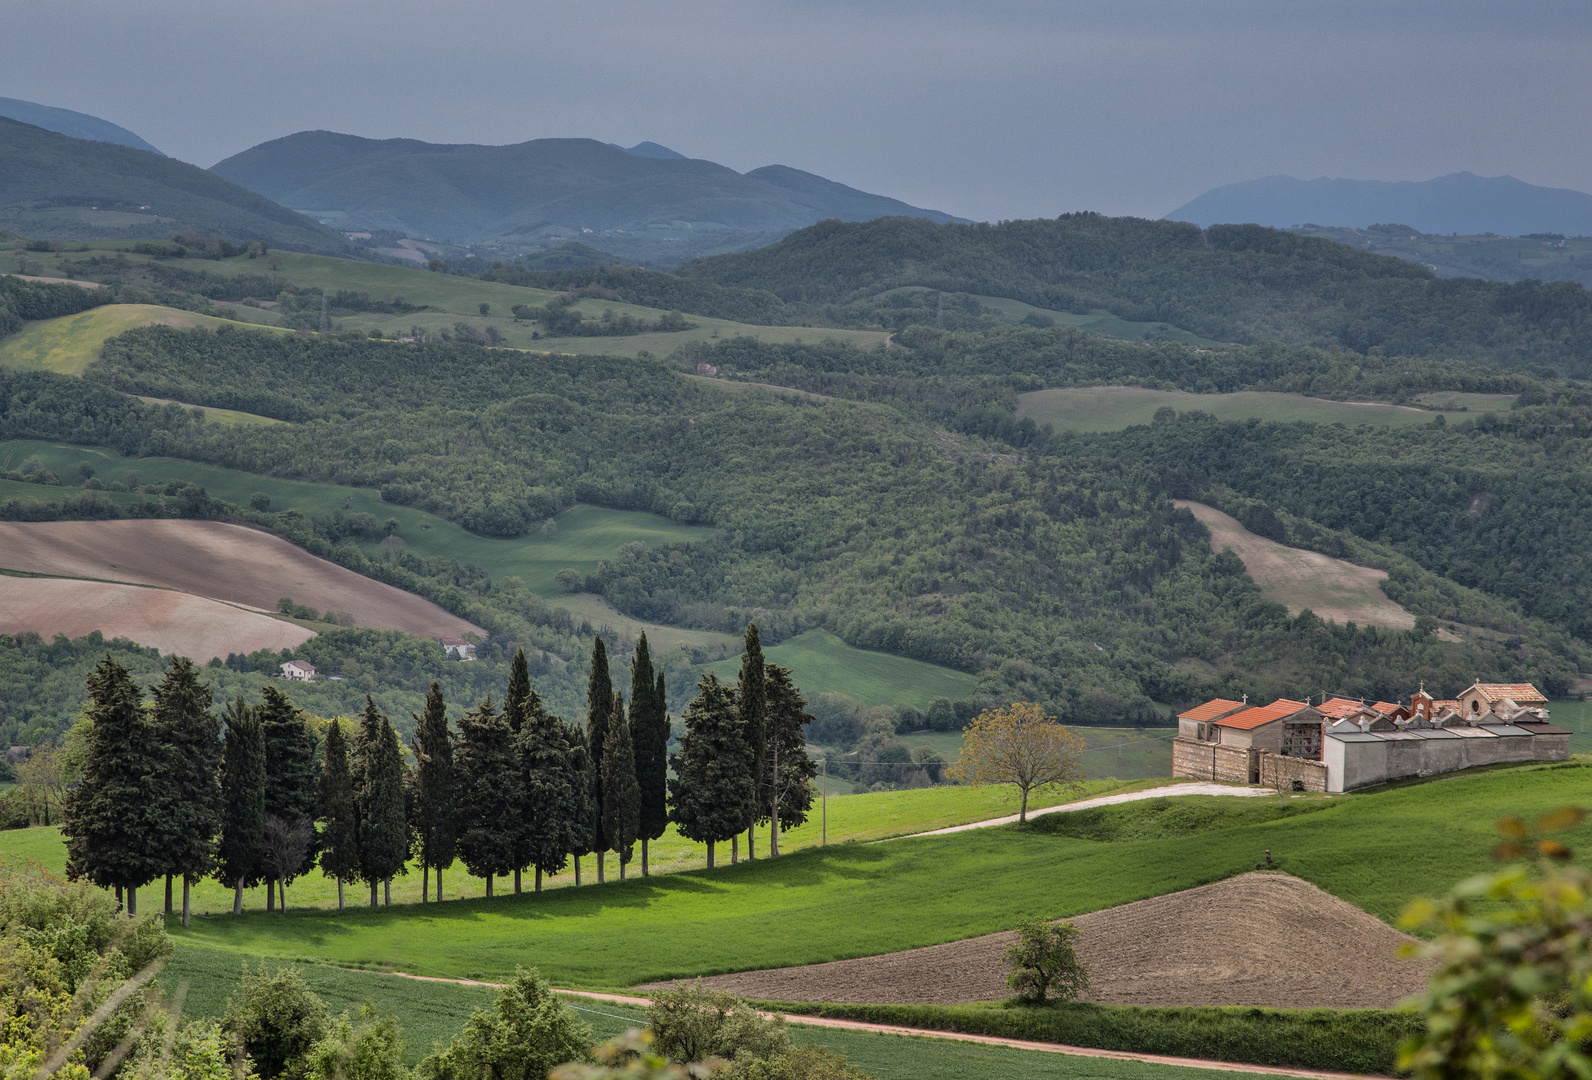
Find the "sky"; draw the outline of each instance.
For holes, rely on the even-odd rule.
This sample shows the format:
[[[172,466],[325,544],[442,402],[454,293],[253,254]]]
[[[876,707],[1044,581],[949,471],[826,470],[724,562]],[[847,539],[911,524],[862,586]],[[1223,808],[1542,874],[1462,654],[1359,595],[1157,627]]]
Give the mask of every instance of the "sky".
[[[0,0],[0,94],[93,114],[127,127],[169,154],[205,167],[260,142],[309,128],[441,142],[511,143],[539,137],[587,137],[629,145],[646,139],[744,171],[774,162],[978,221],[1047,216],[1079,210],[1158,217],[1214,186],[1274,174],[1416,181],[1458,171],[1513,175],[1534,184],[1591,190],[1592,4],[1573,2],[1194,0],[923,0],[643,0],[382,0]]]

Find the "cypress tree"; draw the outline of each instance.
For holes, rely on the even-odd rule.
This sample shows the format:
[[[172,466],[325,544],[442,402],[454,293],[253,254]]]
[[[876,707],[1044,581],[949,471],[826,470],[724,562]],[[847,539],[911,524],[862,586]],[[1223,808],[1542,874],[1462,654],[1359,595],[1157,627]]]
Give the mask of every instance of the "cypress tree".
[[[767,734],[764,772],[760,786],[759,820],[770,823],[770,856],[777,856],[780,833],[803,824],[812,803],[812,781],[817,774],[817,766],[807,754],[804,727],[815,719],[806,710],[807,703],[794,683],[789,668],[766,663]]]
[[[166,874],[165,914],[171,915],[173,874],[183,878],[182,926],[189,926],[191,882],[208,875],[213,868],[222,811],[220,780],[222,751],[220,719],[211,711],[213,696],[189,658],[176,658],[153,693],[155,738],[162,752],[162,783],[167,807],[161,844]]]
[[[327,731],[319,793],[319,805],[323,821],[320,859],[323,876],[336,878],[340,910],[345,906],[344,882],[357,878],[359,871],[359,854],[357,810],[348,754],[348,745],[339,722],[334,720]]]
[[[669,758],[675,774],[669,781],[670,815],[682,836],[706,844],[709,869],[714,865],[714,844],[737,836],[745,825],[748,807],[754,804],[755,795],[750,748],[742,733],[735,691],[709,672],[701,680],[697,697],[688,706],[683,717],[686,729],[679,752]]]
[[[102,887],[127,890],[127,911],[136,915],[136,888],[149,882],[164,870],[165,860],[161,852],[164,792],[159,790],[163,755],[142,704],[142,692],[124,668],[108,655],[88,677],[90,728],[80,782],[68,797],[63,831],[68,839],[68,877],[85,878]]]
[[[354,778],[359,828],[359,873],[371,886],[371,907],[377,906],[377,883],[385,883],[390,904],[390,878],[404,869],[409,845],[402,757],[397,738],[388,718],[376,708],[369,695],[356,742]]]
[[[414,801],[414,821],[423,876],[423,903],[431,868],[435,867],[437,876],[437,901],[442,901],[442,870],[453,863],[456,853],[455,828],[455,782],[452,737],[448,727],[445,703],[439,682],[433,681],[428,692],[424,716],[417,716],[412,748],[416,761]]]
[[[626,719],[622,697],[616,693],[603,762],[603,817],[604,831],[613,849],[619,856],[621,881],[625,878],[626,866],[631,859],[639,828],[640,792],[636,777],[635,758],[629,724]]]
[[[667,748],[669,733],[662,672],[656,672],[656,683],[647,639],[644,631],[639,639],[632,667],[632,695],[630,707],[630,729],[635,757],[635,772],[639,796],[638,823],[643,877],[648,875],[649,841],[662,836],[668,824],[667,805]]]
[[[598,882],[603,881],[604,857],[609,845],[602,826],[602,766],[607,728],[611,720],[613,691],[605,645],[601,636],[595,636],[594,641],[588,690],[587,747],[592,766],[590,775],[592,820],[590,827],[592,850],[596,852],[598,861]]]
[[[217,880],[234,887],[234,915],[242,914],[242,891],[245,886],[255,884],[264,850],[265,760],[264,741],[257,710],[247,705],[241,696],[226,708],[223,718],[226,734],[223,750],[222,797],[223,814],[216,873]]]
[[[267,684],[262,691],[262,702],[258,713],[264,742],[266,767],[265,814],[279,818],[290,826],[299,822],[313,822],[317,816],[319,777],[314,761],[317,742],[304,714],[276,687]],[[307,871],[314,863],[315,850],[313,843],[306,853],[304,862],[280,883],[285,893],[287,882]],[[267,878],[267,909],[271,910],[276,881],[273,874]]]
[[[517,648],[511,663],[510,677],[504,702],[503,715],[518,754],[518,737],[528,722],[533,692],[528,675],[528,667],[523,648]],[[522,806],[516,818],[516,827],[511,841],[514,863],[514,893],[520,894],[522,871],[532,860],[532,843],[527,808]],[[522,769],[521,794],[527,791]]]
[[[486,896],[493,896],[493,877],[511,872],[515,867],[515,841],[524,804],[519,757],[507,723],[489,696],[458,721],[459,731],[455,757],[458,822],[458,854],[471,874],[486,879]]]
[[[570,831],[571,841],[570,851],[574,858],[576,885],[580,885],[581,871],[581,857],[592,852],[595,847],[595,824],[601,813],[595,798],[595,765],[590,750],[587,732],[574,724],[565,727],[565,737],[569,752],[569,764],[571,779],[570,793],[572,814]]]
[[[575,844],[576,818],[584,809],[584,801],[577,799],[576,786],[583,782],[576,757],[578,752],[569,735],[569,725],[547,711],[533,690],[528,697],[526,715],[516,740],[522,780],[524,829],[531,864],[535,865],[535,889],[540,892],[543,874],[561,873]]]
[[[745,632],[745,649],[739,674],[738,697],[740,726],[750,751],[751,774],[754,779],[754,801],[747,807],[747,853],[749,859],[754,857],[754,828],[758,816],[756,798],[758,783],[765,773],[767,726],[767,704],[765,682],[765,665],[760,644],[760,636],[756,623],[749,623]]]

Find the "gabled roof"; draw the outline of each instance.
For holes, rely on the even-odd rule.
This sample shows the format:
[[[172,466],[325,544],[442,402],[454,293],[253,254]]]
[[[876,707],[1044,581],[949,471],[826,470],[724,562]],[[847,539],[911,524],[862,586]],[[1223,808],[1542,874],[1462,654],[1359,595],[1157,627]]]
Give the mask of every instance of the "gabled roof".
[[[1405,707],[1396,703],[1392,703],[1383,701],[1379,701],[1370,707],[1376,712],[1389,715]]]
[[[1520,705],[1537,704],[1547,704],[1547,699],[1531,684],[1486,684],[1476,683],[1470,689],[1476,691],[1482,698],[1490,703],[1508,699]]]
[[[1448,711],[1459,712],[1460,703],[1457,699],[1453,700],[1444,700],[1434,700],[1433,705],[1434,715],[1440,715],[1444,712]]]
[[[1246,707],[1243,702],[1217,698],[1179,714],[1178,718],[1192,721],[1205,722],[1229,715]]]
[[[1342,719],[1354,714],[1366,707],[1358,700],[1333,697],[1315,707],[1325,716],[1335,719]]]
[[[1305,703],[1286,699],[1280,699],[1267,706],[1251,708],[1217,721],[1217,725],[1242,730],[1251,730],[1293,714],[1308,707]]]
[[[1545,721],[1517,720],[1511,721],[1515,725],[1534,734],[1568,735],[1572,734],[1569,730],[1558,727]]]
[[[280,665],[283,670],[291,669],[310,672],[314,672],[315,668],[310,664],[306,662],[298,660],[291,660]]]

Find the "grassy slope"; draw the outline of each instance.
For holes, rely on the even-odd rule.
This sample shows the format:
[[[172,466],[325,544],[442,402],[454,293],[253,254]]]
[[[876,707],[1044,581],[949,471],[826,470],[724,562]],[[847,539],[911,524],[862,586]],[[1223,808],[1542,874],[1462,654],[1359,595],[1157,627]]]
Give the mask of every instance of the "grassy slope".
[[[825,691],[841,693],[866,706],[901,704],[924,707],[937,697],[960,699],[973,695],[977,681],[972,675],[916,660],[853,648],[834,635],[822,630],[811,630],[764,650],[766,661],[791,668],[795,681],[809,694]],[[738,676],[740,657],[711,665],[722,680],[732,681]]]
[[[1008,815],[1017,811],[1016,795],[1008,788],[943,787],[917,790],[829,798],[827,836],[830,843],[875,840]],[[64,873],[65,852],[58,827],[0,831],[0,864],[38,864],[56,873]],[[704,869],[705,847],[680,838],[672,828],[651,845],[650,869],[655,873],[671,873]],[[315,873],[290,885],[290,904],[295,908],[336,908],[336,884]],[[209,880],[195,884],[191,903],[195,912],[215,914],[230,912],[233,895],[228,888]],[[820,845],[824,831],[822,807],[815,804],[811,822],[782,836],[782,848],[788,853]],[[483,897],[484,881],[469,877],[462,864],[456,864],[445,874],[445,896],[451,900]],[[1057,789],[1033,796],[1031,806],[1051,806],[1085,796],[1123,790],[1123,784],[1089,783],[1076,790]],[[407,904],[420,901],[421,884],[417,869],[393,882],[394,903]],[[245,892],[245,909],[263,909],[265,901],[263,887]],[[561,889],[573,886],[573,872],[568,871],[545,882],[548,888]],[[351,884],[346,891],[352,906],[368,901],[368,893]],[[511,888],[501,880],[496,891],[501,895]],[[143,893],[143,904],[151,904],[151,893]],[[727,862],[728,853],[721,844],[720,857]],[[584,871],[595,875],[590,859]]]
[[[1430,423],[1437,412],[1382,404],[1360,405],[1286,393],[1247,391],[1224,394],[1198,394],[1131,387],[1092,387],[1042,390],[1019,395],[1018,415],[1063,430],[1082,432],[1107,432],[1150,423],[1156,410],[1167,405],[1181,412],[1201,410],[1227,422],[1255,418],[1278,422],[1342,423],[1353,427],[1362,424],[1392,428]],[[1451,410],[1445,414],[1451,422],[1466,413]]]
[[[31,323],[18,333],[0,341],[0,366],[45,370],[68,375],[80,374],[99,355],[101,347],[108,338],[141,326],[160,324],[181,328],[202,327],[211,329],[228,324],[226,320],[163,306],[136,304],[114,304],[72,315]]]
[[[1049,318],[1055,326],[1069,327],[1124,341],[1158,340],[1173,341],[1199,347],[1223,348],[1223,343],[1191,333],[1168,324],[1125,320],[1109,314],[1083,315],[1040,307],[1010,298],[984,295],[973,295],[984,308],[997,314],[1007,322],[1020,323],[1031,314]],[[897,293],[932,292],[923,286],[889,290],[879,295],[886,297]]]
[[[1005,829],[878,845],[840,845],[738,867],[490,901],[468,901],[423,909],[204,919],[179,939],[254,954],[289,956],[442,975],[502,975],[519,963],[536,963],[551,979],[571,985],[622,986],[653,979],[865,956],[1007,928],[1024,915],[1063,917],[1215,881],[1255,866],[1264,848],[1281,857],[1283,868],[1387,920],[1413,898],[1438,892],[1488,866],[1496,818],[1509,812],[1528,815],[1587,798],[1588,765],[1579,761],[1567,766],[1499,770],[1341,798],[1329,809],[1297,817],[1165,840],[1101,843]],[[1590,822],[1568,839],[1582,850],[1592,835]]]

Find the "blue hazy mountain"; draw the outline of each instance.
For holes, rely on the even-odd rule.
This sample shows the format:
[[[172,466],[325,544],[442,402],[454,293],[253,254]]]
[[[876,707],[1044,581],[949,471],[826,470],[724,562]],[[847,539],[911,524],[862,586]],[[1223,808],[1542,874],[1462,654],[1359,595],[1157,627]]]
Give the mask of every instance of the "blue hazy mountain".
[[[686,160],[687,156],[654,142],[644,141],[626,149],[627,153],[635,156],[663,160]]]
[[[8,118],[78,139],[110,143],[159,154],[159,150],[129,130],[92,115],[22,100],[0,97],[0,117]]]
[[[1478,235],[1488,233],[1516,236],[1542,232],[1592,237],[1592,193],[1532,185],[1510,176],[1485,177],[1463,171],[1422,182],[1393,182],[1321,178],[1305,181],[1282,175],[1217,187],[1167,214],[1165,219],[1190,222],[1204,226],[1220,223],[1250,223],[1282,228],[1304,225],[1365,228],[1373,224],[1398,223],[1428,234]]]

